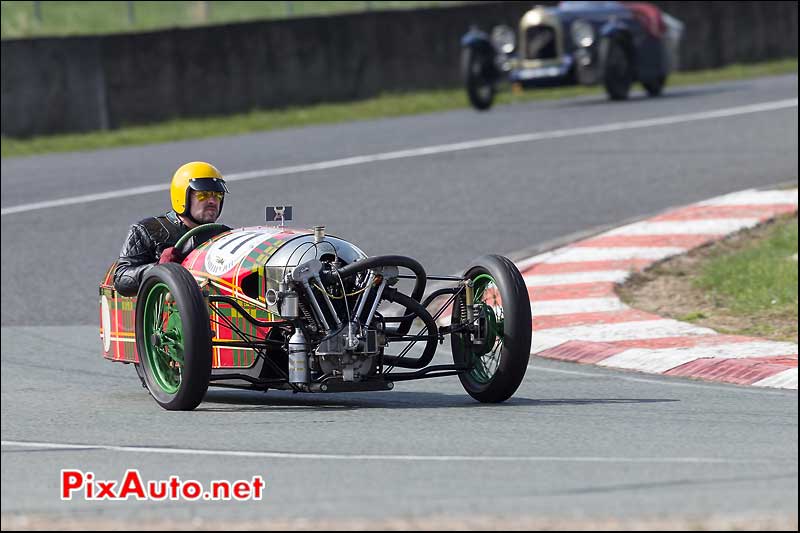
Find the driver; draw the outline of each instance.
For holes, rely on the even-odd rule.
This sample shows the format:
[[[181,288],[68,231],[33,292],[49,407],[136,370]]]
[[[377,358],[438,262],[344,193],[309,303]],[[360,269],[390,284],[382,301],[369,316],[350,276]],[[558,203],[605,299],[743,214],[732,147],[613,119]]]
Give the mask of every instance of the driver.
[[[122,296],[135,296],[144,275],[155,264],[182,261],[174,249],[174,244],[189,230],[200,225],[215,222],[221,214],[225,195],[228,191],[221,173],[213,165],[203,162],[191,162],[183,165],[175,173],[170,184],[170,191],[172,210],[161,216],[146,218],[132,225],[124,242],[114,274],[114,287]]]

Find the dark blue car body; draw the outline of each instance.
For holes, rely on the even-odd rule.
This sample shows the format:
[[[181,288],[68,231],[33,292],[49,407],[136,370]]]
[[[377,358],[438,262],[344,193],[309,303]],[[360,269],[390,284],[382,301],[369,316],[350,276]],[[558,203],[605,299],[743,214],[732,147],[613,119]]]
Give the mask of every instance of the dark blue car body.
[[[580,84],[585,85],[604,84],[611,99],[626,99],[632,82],[641,82],[651,97],[660,94],[670,72],[676,68],[678,48],[683,29],[681,23],[651,4],[627,2],[563,2],[556,7],[537,6],[523,15],[516,31],[506,27],[496,27],[491,35],[474,27],[462,37],[462,68],[470,100],[477,109],[489,109],[498,83],[508,81],[518,88]]]

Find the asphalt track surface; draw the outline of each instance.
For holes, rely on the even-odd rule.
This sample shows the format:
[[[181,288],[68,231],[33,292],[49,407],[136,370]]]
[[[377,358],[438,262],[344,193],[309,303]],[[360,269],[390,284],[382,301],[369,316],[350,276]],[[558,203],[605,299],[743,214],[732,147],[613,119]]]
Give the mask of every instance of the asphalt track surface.
[[[326,224],[329,232],[352,240],[369,254],[398,253],[416,257],[431,273],[454,274],[481,253],[516,254],[570,235],[745,188],[798,181],[797,75],[756,80],[667,90],[663,98],[652,100],[636,94],[628,103],[609,103],[600,96],[505,106],[480,114],[469,110],[144,147],[2,160],[2,510],[4,522],[20,515],[88,521],[125,519],[138,525],[153,520],[277,523],[281,520],[316,519],[330,526],[352,519],[518,517],[595,521],[670,518],[696,524],[713,517],[770,517],[797,522],[797,392],[755,389],[636,374],[534,359],[515,398],[502,405],[478,405],[466,395],[456,377],[399,384],[392,392],[318,396],[213,390],[195,413],[163,412],[139,386],[132,367],[101,360],[96,285],[117,254],[130,222],[169,208],[164,190],[38,209],[24,208],[34,203],[167,183],[175,167],[188,160],[209,160],[230,175],[534,132],[528,140],[395,158],[362,158],[349,164],[233,181],[222,220],[232,226],[260,224],[266,204],[294,204],[298,226]],[[59,472],[64,467],[94,472],[96,479],[120,480],[127,468],[138,468],[145,479],[239,480],[262,474],[267,483],[263,500],[242,502],[95,502],[58,500]],[[790,102],[780,108],[719,116],[697,115],[771,102]],[[658,118],[691,116],[702,118],[663,123]],[[444,348],[436,356],[445,363],[451,355]]]

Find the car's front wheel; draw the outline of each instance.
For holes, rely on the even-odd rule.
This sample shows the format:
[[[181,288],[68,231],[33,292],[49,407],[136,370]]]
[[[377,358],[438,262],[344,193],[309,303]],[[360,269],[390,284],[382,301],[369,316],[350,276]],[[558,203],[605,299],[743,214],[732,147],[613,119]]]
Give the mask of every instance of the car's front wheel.
[[[653,80],[647,81],[642,81],[643,86],[650,97],[656,97],[661,95],[665,84],[666,78],[665,76],[661,76]]]
[[[212,341],[208,309],[194,277],[181,265],[170,263],[152,267],[144,277],[138,293],[136,315],[136,342],[142,372],[147,389],[159,405],[168,410],[191,410],[197,407],[205,395],[209,384],[212,364]]]
[[[465,277],[472,282],[473,300],[472,318],[474,330],[470,332],[458,332],[451,335],[451,345],[455,364],[469,366],[468,370],[458,375],[467,393],[480,402],[495,403],[504,401],[512,396],[523,380],[529,360],[532,330],[530,303],[526,286],[516,266],[507,258],[495,255],[486,255],[477,260],[466,270]],[[465,293],[461,292],[454,303],[452,318],[452,325],[469,323]]]
[[[467,93],[471,105],[477,110],[487,110],[492,106],[496,91],[495,84],[491,77],[490,72],[493,67],[492,62],[492,58],[486,53],[470,48],[465,48],[462,53],[462,62]]]
[[[143,365],[140,360],[140,362],[138,363],[134,363],[134,367],[138,377],[141,383],[143,388],[147,389],[146,378],[144,372]]]
[[[602,43],[607,47],[605,54],[605,62],[603,70],[604,85],[608,96],[611,100],[624,100],[628,98],[629,92],[634,79],[632,58],[627,47],[621,39],[615,38],[609,38]]]

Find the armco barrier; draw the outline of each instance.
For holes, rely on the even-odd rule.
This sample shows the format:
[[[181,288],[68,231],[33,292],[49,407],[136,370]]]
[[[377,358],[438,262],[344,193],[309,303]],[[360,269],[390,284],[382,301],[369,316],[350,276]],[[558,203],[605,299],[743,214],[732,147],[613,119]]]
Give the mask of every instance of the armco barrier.
[[[266,108],[365,98],[383,92],[459,86],[460,37],[472,23],[487,29],[500,22],[515,26],[520,16],[536,2],[492,2],[445,8],[376,12],[255,22],[153,32],[102,36],[2,41],[2,133],[11,137],[113,128],[174,118],[226,114]],[[655,2],[687,24],[680,65],[685,69],[709,68],[731,63],[797,56],[797,2],[664,2]]]

